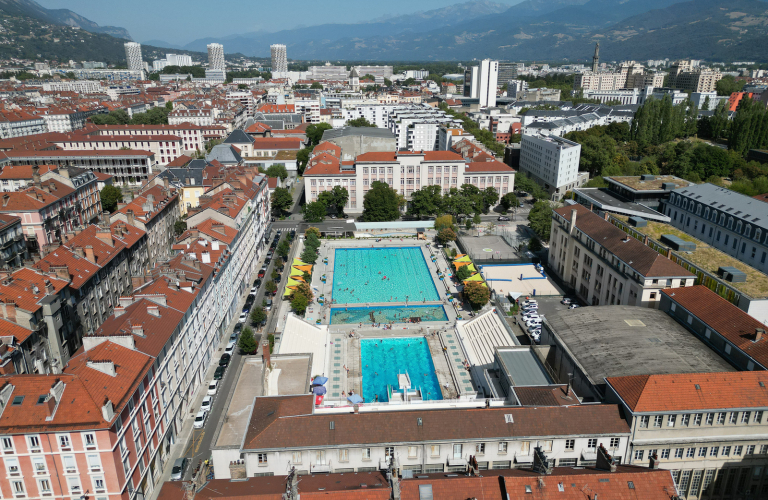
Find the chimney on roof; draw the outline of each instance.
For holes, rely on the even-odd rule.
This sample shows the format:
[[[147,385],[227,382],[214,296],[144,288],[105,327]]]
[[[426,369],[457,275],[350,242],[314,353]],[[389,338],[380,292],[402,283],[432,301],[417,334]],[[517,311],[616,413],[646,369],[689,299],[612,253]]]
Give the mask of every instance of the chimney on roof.
[[[51,282],[45,278],[44,283],[46,291],[46,294],[51,295],[55,293],[55,289]]]
[[[137,335],[141,337],[144,337],[144,332],[143,325],[141,324],[132,324],[131,327],[131,333],[135,335]]]
[[[609,221],[609,214],[608,212],[604,212],[603,218],[605,219],[603,220]]]
[[[125,314],[125,308],[120,306],[116,306],[114,310],[114,315],[115,317],[119,317]]]
[[[571,212],[570,223],[569,231],[569,235],[573,235],[574,231],[575,231],[577,215],[577,210],[572,208]]]
[[[8,299],[5,302],[5,319],[12,322],[16,323],[16,306],[15,301]]]
[[[101,224],[105,227],[109,227],[110,223],[110,215],[108,211],[102,211],[100,219]]]
[[[46,420],[50,420],[53,418],[57,405],[57,400],[53,397],[49,395],[45,401],[46,415]]]
[[[612,455],[609,454],[601,442],[597,450],[596,469],[606,470],[612,472],[616,472],[616,464],[615,460]]]
[[[140,287],[144,284],[145,284],[144,277],[145,276],[132,276],[131,279],[133,288],[136,289]]]
[[[70,176],[69,167],[65,165],[66,166],[60,166],[58,169],[59,174],[68,179],[70,178]]]
[[[754,342],[759,342],[762,338],[765,333],[765,329],[761,328],[757,328],[755,332],[755,338]]]
[[[133,296],[120,296],[118,300],[121,307],[126,307],[130,306],[133,302]],[[142,279],[142,285],[143,283],[143,277]]]
[[[659,467],[659,462],[658,455],[655,453],[649,457],[649,468],[652,469],[658,469]]]
[[[10,199],[10,195],[7,193],[6,192],[3,196],[3,207],[7,206],[8,203]]]
[[[41,182],[39,170],[39,166],[36,165],[32,167],[32,179],[33,185],[39,188],[41,187]]]
[[[110,422],[114,417],[114,408],[113,404],[106,396],[102,406],[102,416],[105,421]]]
[[[111,247],[114,247],[114,242],[110,228],[107,225],[106,228],[101,227],[97,230],[96,235],[97,238]]]
[[[226,235],[224,224],[220,223],[212,223],[212,230],[217,232],[223,235]]]
[[[262,343],[262,360],[265,367],[270,367],[271,357],[269,340],[264,340]]]
[[[136,226],[135,221],[134,211],[132,209],[128,209],[127,212],[127,224],[131,225],[132,226]]]
[[[159,307],[155,305],[151,306],[147,306],[147,310],[148,314],[149,314],[156,317],[160,317]]]
[[[167,189],[169,186],[169,180],[168,176],[165,176],[163,179],[164,187]]]
[[[86,245],[85,250],[86,258],[90,261],[96,264],[96,260],[93,247],[92,245]]]
[[[78,257],[85,258],[85,254],[84,249],[80,246],[73,246],[72,249]]]
[[[56,401],[60,400],[64,390],[64,383],[58,378],[56,378],[53,383],[50,390],[50,394]]]

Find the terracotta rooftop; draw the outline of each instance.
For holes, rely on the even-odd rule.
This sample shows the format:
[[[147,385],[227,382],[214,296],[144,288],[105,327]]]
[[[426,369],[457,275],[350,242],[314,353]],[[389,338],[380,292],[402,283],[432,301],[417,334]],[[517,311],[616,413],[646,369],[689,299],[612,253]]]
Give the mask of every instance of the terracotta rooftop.
[[[256,399],[243,443],[243,449],[311,448],[315,446],[375,444],[393,442],[442,441],[454,439],[487,439],[518,436],[552,436],[578,434],[610,435],[628,433],[627,423],[621,418],[617,406],[608,404],[539,408],[511,408],[464,410],[459,413],[452,409],[409,412],[377,412],[334,414],[313,414],[313,399],[311,395],[281,397],[260,397]],[[504,413],[514,413],[514,426],[505,422]],[[323,431],[307,433],[300,430],[311,428]],[[416,426],[415,417],[422,418],[422,426]],[[329,431],[331,421],[335,422],[335,431]]]
[[[607,382],[625,402],[633,412],[657,412],[710,410],[744,408],[768,408],[768,371],[752,371],[750,372],[732,372],[627,376],[606,378]]]
[[[356,157],[356,162],[396,162],[398,156],[409,155],[423,155],[426,162],[437,161],[462,162],[465,160],[455,152],[449,151],[398,151],[396,152],[372,152],[361,154]]]
[[[41,306],[40,301],[47,295],[45,283],[48,280],[54,288],[54,294],[57,293],[67,286],[68,281],[52,277],[36,269],[26,268],[22,268],[12,273],[10,277],[0,280],[0,301],[6,303],[15,302],[16,307],[31,312],[37,311]]]
[[[509,166],[497,160],[492,161],[476,162],[468,163],[465,172],[472,173],[496,172],[509,173],[514,173],[515,171]]]
[[[636,239],[629,236],[623,231],[594,213],[582,205],[577,204],[563,207],[554,210],[555,215],[563,218],[566,222],[570,220],[572,209],[577,211],[576,228],[588,236],[641,275],[645,277],[663,277],[667,278],[678,277],[690,278],[695,276],[680,266]]]
[[[702,321],[714,331],[726,338],[729,342],[762,365],[768,368],[768,335],[763,335],[759,341],[755,341],[757,329],[766,329],[765,325],[747,313],[703,285],[696,286],[661,290],[663,294],[693,315]]]

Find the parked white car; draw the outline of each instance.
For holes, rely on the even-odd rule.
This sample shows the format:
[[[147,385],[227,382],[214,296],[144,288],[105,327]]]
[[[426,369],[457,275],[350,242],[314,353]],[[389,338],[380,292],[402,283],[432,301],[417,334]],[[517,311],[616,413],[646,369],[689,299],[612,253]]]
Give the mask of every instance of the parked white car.
[[[238,322],[240,323],[244,323],[246,320],[248,316],[248,313],[244,312],[239,316]]]
[[[234,349],[235,345],[235,343],[234,341],[230,341],[226,346],[224,352],[230,354],[231,354]]]
[[[194,421],[193,428],[198,429],[203,428],[207,417],[208,412],[204,410],[200,410],[196,415]]]
[[[207,394],[212,396],[216,394],[217,392],[218,385],[219,381],[215,380],[210,382],[208,387]]]
[[[211,396],[205,396],[201,404],[200,410],[210,411],[211,406],[213,401],[213,397]]]

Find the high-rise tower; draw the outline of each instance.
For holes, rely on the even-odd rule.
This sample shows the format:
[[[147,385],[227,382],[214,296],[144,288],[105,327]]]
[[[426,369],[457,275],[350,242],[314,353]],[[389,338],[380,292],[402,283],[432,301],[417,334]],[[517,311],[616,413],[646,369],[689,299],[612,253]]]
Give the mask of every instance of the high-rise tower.
[[[593,72],[597,72],[599,63],[599,50],[600,46],[598,41],[596,44],[592,65],[592,70]]]
[[[225,70],[225,61],[224,54],[223,45],[218,43],[212,43],[207,45],[208,55],[208,68],[218,70]]]
[[[124,45],[126,54],[127,66],[129,70],[143,70],[144,68],[143,60],[142,56],[141,45],[135,42],[126,42]]]
[[[283,73],[288,71],[287,56],[287,50],[285,45],[281,44],[274,44],[270,46],[271,51],[272,69],[272,73],[279,72],[283,72]]]

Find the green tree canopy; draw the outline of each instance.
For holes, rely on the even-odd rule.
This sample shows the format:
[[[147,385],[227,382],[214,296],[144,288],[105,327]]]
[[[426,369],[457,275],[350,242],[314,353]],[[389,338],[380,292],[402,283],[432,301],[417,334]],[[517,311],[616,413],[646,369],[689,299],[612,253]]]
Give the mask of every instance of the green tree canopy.
[[[287,257],[290,252],[290,244],[286,241],[288,240],[284,240],[280,242],[280,243],[277,247],[277,254],[283,258],[287,258]]]
[[[440,243],[445,244],[451,241],[456,241],[456,233],[450,228],[445,228],[440,230],[437,236],[437,238]]]
[[[456,272],[456,277],[459,281],[463,281],[462,282],[470,277],[472,273],[469,269],[469,266],[463,266],[458,268]]]
[[[268,177],[277,178],[279,177],[281,180],[285,180],[288,176],[287,170],[284,164],[273,164],[266,169],[266,173]]]
[[[100,192],[100,197],[102,206],[102,210],[107,211],[111,213],[116,211],[118,202],[123,202],[123,197],[122,192],[119,187],[111,185],[106,185]]]
[[[303,316],[305,313],[309,302],[307,297],[302,293],[295,291],[292,295],[291,305],[293,309],[298,315]]]
[[[498,204],[499,200],[499,193],[495,188],[491,186],[482,191],[482,198],[484,206],[483,209],[483,213],[488,213],[489,209],[494,207]]]
[[[413,192],[409,209],[409,213],[416,216],[431,216],[435,215],[441,210],[442,200],[441,187],[437,185],[429,185]]]
[[[537,201],[529,213],[528,219],[531,227],[541,240],[545,241],[549,241],[552,219],[552,207],[548,201],[543,200],[541,201]]]
[[[326,215],[327,211],[326,204],[319,200],[305,204],[302,208],[303,220],[306,222],[315,223],[322,222]]]
[[[316,227],[310,227],[306,229],[305,234],[305,238],[309,238],[310,234],[314,234],[318,240],[321,235],[321,234],[320,230]]]
[[[730,96],[733,92],[741,92],[747,80],[739,80],[737,81],[733,75],[724,75],[716,84],[716,91],[718,96]]]
[[[258,325],[266,321],[267,315],[263,308],[259,307],[255,307],[251,312],[250,319],[253,325]]]
[[[258,345],[254,337],[253,332],[250,327],[245,327],[240,334],[238,342],[238,346],[242,354],[246,355],[255,354],[258,348]]]
[[[356,119],[350,120],[347,121],[347,126],[354,127],[369,127],[376,128],[376,125],[369,122],[366,118],[362,117]]]
[[[344,209],[349,199],[349,194],[347,188],[340,186],[334,186],[332,190],[321,192],[318,196],[318,201],[322,202],[328,208],[334,207],[339,214],[344,214]]]
[[[395,190],[389,187],[385,182],[375,181],[371,185],[371,189],[364,195],[363,206],[362,220],[369,222],[388,221],[398,220],[400,213],[400,198]]]
[[[434,222],[434,226],[435,230],[439,232],[443,229],[448,228],[453,228],[454,222],[454,218],[450,214],[446,214],[436,218]]]
[[[484,283],[476,281],[471,281],[464,284],[463,292],[470,304],[475,310],[480,308],[487,304],[490,298],[490,292],[488,288]]]
[[[517,197],[514,193],[511,192],[504,195],[500,200],[500,204],[505,211],[507,211],[511,208],[517,208],[519,205],[519,201]]]
[[[272,280],[268,280],[264,286],[265,286],[265,291],[272,293],[276,292],[277,288],[277,285]]]
[[[306,135],[311,143],[311,147],[316,146],[321,141],[324,130],[332,129],[331,125],[327,123],[320,123],[318,124],[311,124],[307,126],[306,131]]]
[[[309,160],[311,152],[311,148],[303,148],[297,152],[297,167],[299,175],[303,175],[305,169]]]
[[[184,233],[187,229],[187,224],[185,221],[181,220],[177,220],[174,224],[174,232],[176,236],[179,236]]]
[[[310,86],[309,88],[312,89],[317,89],[321,90],[323,89],[323,85],[319,82],[313,82]]]
[[[281,213],[288,210],[292,207],[293,203],[293,198],[289,190],[285,188],[278,187],[274,189],[270,198],[272,209],[275,212]]]

